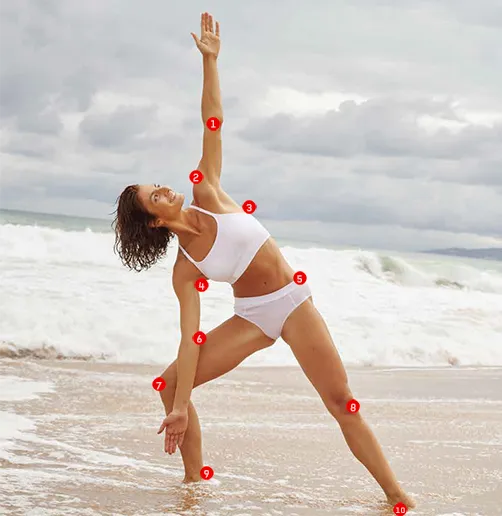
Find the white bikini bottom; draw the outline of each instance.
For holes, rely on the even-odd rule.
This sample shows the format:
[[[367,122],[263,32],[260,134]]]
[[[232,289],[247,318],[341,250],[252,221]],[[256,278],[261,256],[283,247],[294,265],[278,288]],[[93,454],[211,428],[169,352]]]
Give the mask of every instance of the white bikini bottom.
[[[266,335],[275,340],[279,338],[282,332],[282,329],[289,315],[301,304],[311,296],[311,292],[309,286],[305,283],[301,285],[292,282],[282,288],[269,294],[255,297],[235,298],[234,307],[235,314],[245,319],[259,327]]]

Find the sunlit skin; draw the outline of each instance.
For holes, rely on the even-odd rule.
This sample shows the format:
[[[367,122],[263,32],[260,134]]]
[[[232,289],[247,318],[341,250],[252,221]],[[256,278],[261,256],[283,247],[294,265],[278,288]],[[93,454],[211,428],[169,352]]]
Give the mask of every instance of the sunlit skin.
[[[192,389],[222,376],[236,367],[249,356],[274,344],[275,340],[268,336],[255,324],[236,314],[206,333],[206,340],[203,346],[194,345],[192,337],[200,328],[201,299],[193,283],[201,276],[201,272],[179,249],[172,273],[173,289],[179,301],[181,338],[178,356],[161,375],[167,386],[159,393],[167,414],[157,433],[165,432],[165,453],[173,454],[179,446],[185,470],[185,482],[201,481],[200,471],[203,465],[201,431],[197,413],[190,396]],[[404,492],[391,469],[375,436],[359,410],[355,415],[346,410],[347,401],[353,398],[345,369],[324,319],[310,296],[293,310],[284,323],[280,336],[292,351],[302,370],[318,393],[328,411],[336,420],[352,453],[367,469],[383,489],[390,505],[402,501],[410,508],[415,504]],[[216,221],[209,214],[193,209],[182,209],[186,197],[172,188],[155,184],[138,185],[137,197],[144,211],[152,215],[151,228],[167,228],[178,237],[179,243],[194,260],[203,260],[212,247],[218,233]],[[258,250],[247,268],[232,286],[234,298],[259,297],[279,290],[293,282],[294,271],[283,255],[277,244],[271,236]],[[221,187],[222,151],[220,131],[211,131],[204,126],[202,157],[197,168],[205,178],[201,183],[192,185],[193,205],[212,213],[225,214],[243,212],[242,207]],[[201,16],[201,38],[192,33],[196,45],[203,56],[204,77],[201,112],[203,122],[214,116],[223,122],[223,118],[216,62],[220,46],[218,21],[213,29],[213,17],[204,12]]]

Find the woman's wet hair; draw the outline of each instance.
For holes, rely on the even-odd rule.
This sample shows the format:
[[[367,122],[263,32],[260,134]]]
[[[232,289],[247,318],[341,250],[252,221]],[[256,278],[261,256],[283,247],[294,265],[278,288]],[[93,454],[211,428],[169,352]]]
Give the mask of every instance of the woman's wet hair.
[[[138,185],[128,185],[117,199],[116,216],[112,224],[115,234],[114,252],[119,255],[123,264],[132,270],[139,271],[148,269],[166,254],[168,245],[175,234],[165,227],[153,228],[148,225],[156,218],[146,211],[138,198]]]

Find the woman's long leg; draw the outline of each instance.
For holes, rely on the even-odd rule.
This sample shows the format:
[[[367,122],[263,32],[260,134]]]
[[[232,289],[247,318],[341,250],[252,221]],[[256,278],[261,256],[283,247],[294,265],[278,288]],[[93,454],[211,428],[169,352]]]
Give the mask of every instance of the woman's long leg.
[[[326,407],[339,424],[346,441],[354,455],[368,470],[383,489],[390,503],[401,501],[410,507],[414,506],[413,502],[402,490],[374,434],[359,412],[354,414],[347,411],[346,404],[352,397],[345,369],[334,344],[324,319],[315,307],[311,298],[298,307],[290,316],[283,327],[282,338],[288,343],[304,372],[321,397]]]

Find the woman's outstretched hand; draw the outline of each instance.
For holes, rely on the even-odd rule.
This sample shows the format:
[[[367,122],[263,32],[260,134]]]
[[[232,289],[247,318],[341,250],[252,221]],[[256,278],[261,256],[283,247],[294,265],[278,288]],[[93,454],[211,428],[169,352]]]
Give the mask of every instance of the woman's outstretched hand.
[[[171,411],[164,419],[157,433],[160,434],[165,428],[166,430],[164,450],[166,453],[173,454],[176,450],[176,446],[181,446],[183,442],[184,437],[188,424],[188,411]]]
[[[213,18],[208,12],[201,14],[201,35],[200,40],[194,33],[190,33],[193,37],[197,47],[203,56],[211,56],[218,57],[220,46],[220,37],[219,22],[215,21],[215,26],[216,32],[214,32],[213,25]]]

